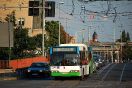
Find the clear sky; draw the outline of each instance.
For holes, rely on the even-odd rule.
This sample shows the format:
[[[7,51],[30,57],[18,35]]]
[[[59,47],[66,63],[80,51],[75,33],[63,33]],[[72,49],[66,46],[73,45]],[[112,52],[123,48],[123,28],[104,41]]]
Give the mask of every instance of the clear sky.
[[[82,31],[80,30],[85,29],[84,33],[85,39],[86,42],[88,39],[88,35],[90,34],[90,39],[94,31],[96,31],[98,35],[98,41],[103,42],[113,42],[115,37],[115,40],[119,38],[121,33],[121,30],[124,30],[130,34],[131,40],[132,42],[132,1],[113,1],[109,2],[105,1],[99,1],[83,3],[78,1],[79,0],[54,0],[56,3],[56,13],[55,18],[45,18],[48,20],[59,20],[64,27],[65,31],[74,36],[76,33],[78,36],[78,41],[81,41],[82,37],[81,33],[78,31]],[[82,7],[85,7],[85,10],[81,10]],[[64,2],[64,4],[59,4],[59,2]],[[89,34],[88,33],[88,29],[90,30]],[[59,15],[59,11],[60,9],[60,13]],[[60,19],[59,17],[60,14]],[[115,14],[116,13],[118,14]],[[70,15],[71,14],[73,15]]]

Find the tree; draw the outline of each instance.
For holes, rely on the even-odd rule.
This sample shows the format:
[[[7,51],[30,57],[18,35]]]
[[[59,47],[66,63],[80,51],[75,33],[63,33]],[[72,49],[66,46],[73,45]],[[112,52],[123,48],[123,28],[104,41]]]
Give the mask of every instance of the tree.
[[[122,47],[122,56],[123,60],[127,60],[128,58],[131,59],[132,59],[131,56],[132,58],[132,47],[128,45],[129,40],[130,42],[130,37],[128,31],[126,34],[125,30],[123,30],[121,35],[120,39],[115,40],[118,42],[122,42],[126,44],[123,46]]]
[[[47,40],[46,39],[47,44],[46,42],[46,47],[49,47],[58,45],[58,37],[59,33],[58,28],[59,30],[59,25],[57,21],[47,21],[46,24],[46,29],[45,27],[46,30],[48,35],[46,36],[49,36]]]
[[[49,48],[49,47],[53,46],[57,46],[58,44],[59,39],[58,41],[59,37],[58,39],[59,35],[58,37],[59,34],[59,29],[58,31],[59,27],[59,22],[57,21],[46,21],[45,30],[46,30],[45,39],[45,48],[46,52]],[[71,36],[70,35],[66,33],[63,26],[61,24],[61,30],[60,28],[61,35],[60,33],[61,37],[61,42],[60,40],[61,44],[63,43],[66,43],[66,35],[70,40]],[[38,34],[40,35],[34,36],[34,38],[37,43],[38,44],[36,44],[38,48],[41,48],[42,44],[42,34]]]
[[[10,22],[12,22],[14,27],[15,25],[16,27],[16,22],[15,11],[12,11],[11,14],[7,14],[7,18],[6,16],[5,21]]]
[[[130,41],[130,37],[128,31],[126,37],[127,42],[129,42]]]
[[[124,29],[122,32],[121,38],[122,40],[122,42],[126,42],[126,33]]]
[[[116,41],[117,42],[129,42],[131,40],[128,32],[126,34],[125,30],[123,30],[121,35],[119,40],[118,38]]]
[[[8,22],[12,22],[14,26],[14,47],[12,47],[11,52],[11,59],[15,59],[29,57],[36,56],[31,52],[37,49],[38,48],[42,48],[42,34],[39,34],[35,36],[31,37],[28,36],[28,28],[24,28],[20,26],[17,26],[16,28],[16,23],[15,12],[13,11],[10,15],[9,13],[5,19]],[[59,26],[59,22],[57,21],[47,21],[46,24],[45,28],[46,30],[45,39],[44,43],[45,41],[45,48],[46,52],[49,48],[49,47],[53,46],[57,46],[58,44],[58,40],[59,30],[58,32]],[[0,58],[7,59],[8,59],[9,52],[9,48],[8,47],[6,48],[0,48]],[[61,43],[65,43],[66,41],[66,36],[70,37],[64,30],[63,26],[61,26]]]
[[[55,46],[58,45],[58,41],[59,37],[58,39],[59,35],[58,37],[59,33],[59,29],[58,31],[59,27],[59,22],[57,21],[50,21],[46,23],[46,31],[48,32],[49,36],[49,40],[47,41],[49,41],[51,46]],[[71,36],[67,33],[66,32],[64,29],[64,28],[61,24],[60,31],[60,39],[61,37],[60,42],[62,44],[66,43],[66,39],[67,39],[68,43],[71,38]],[[54,44],[53,42],[54,40]],[[69,39],[69,40],[68,41],[68,39]]]
[[[16,58],[22,58],[26,56],[25,54],[28,53],[25,51],[30,51],[36,49],[35,42],[33,38],[28,36],[28,29],[27,28],[23,28],[19,27],[15,29],[14,30],[14,47],[12,49],[12,55]]]

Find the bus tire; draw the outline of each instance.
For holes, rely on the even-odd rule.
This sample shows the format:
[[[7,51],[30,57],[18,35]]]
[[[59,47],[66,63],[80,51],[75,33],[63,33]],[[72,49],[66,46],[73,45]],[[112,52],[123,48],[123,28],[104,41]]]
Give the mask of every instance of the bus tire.
[[[55,80],[59,80],[61,78],[57,76],[58,77],[54,77]]]
[[[91,74],[91,70],[89,66],[89,76]]]

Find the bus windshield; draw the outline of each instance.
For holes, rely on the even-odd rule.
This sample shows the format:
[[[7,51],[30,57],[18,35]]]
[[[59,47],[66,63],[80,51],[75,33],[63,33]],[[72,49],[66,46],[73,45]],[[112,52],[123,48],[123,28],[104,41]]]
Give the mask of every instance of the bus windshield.
[[[56,66],[75,66],[80,64],[80,60],[79,57],[80,59],[79,54],[75,54],[63,53],[55,53],[57,54],[53,54],[51,62],[51,65]]]

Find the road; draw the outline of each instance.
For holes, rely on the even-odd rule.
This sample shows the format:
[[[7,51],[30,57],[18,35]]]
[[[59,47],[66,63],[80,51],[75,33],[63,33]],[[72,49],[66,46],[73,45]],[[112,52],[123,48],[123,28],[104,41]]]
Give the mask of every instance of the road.
[[[75,78],[73,79],[74,78],[68,79],[62,79],[58,80],[48,79],[47,78],[43,79],[30,79],[16,80],[8,81],[10,80],[2,81],[1,79],[0,84],[1,88],[132,88],[132,63],[122,63],[118,64],[112,63],[113,64],[109,64],[103,67],[95,73],[91,75],[86,79],[82,81],[79,80]]]

